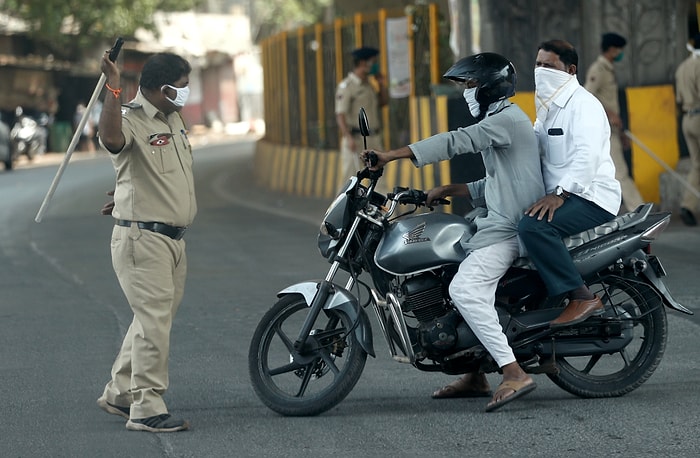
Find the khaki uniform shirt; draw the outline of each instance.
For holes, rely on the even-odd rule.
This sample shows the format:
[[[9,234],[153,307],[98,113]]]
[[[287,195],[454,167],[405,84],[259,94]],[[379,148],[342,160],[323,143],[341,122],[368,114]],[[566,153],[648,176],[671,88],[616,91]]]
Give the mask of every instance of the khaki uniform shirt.
[[[351,129],[359,129],[359,116],[360,108],[364,107],[371,132],[376,134],[381,128],[381,120],[379,108],[379,97],[373,86],[367,81],[363,81],[351,71],[346,78],[340,82],[337,88],[336,93],[335,114],[345,114],[346,125]]]
[[[188,226],[193,220],[197,210],[192,169],[192,154],[183,119],[177,111],[165,116],[139,92],[133,101],[123,107],[122,114],[122,131],[126,142],[122,150],[117,153],[110,154],[116,173],[115,204],[112,214],[114,218],[127,220],[147,222],[158,222],[181,227]]]
[[[675,74],[676,86],[676,97],[677,101],[681,106],[683,111],[686,112],[700,108],[700,57],[695,57],[692,55],[684,60],[677,69]]]
[[[618,96],[618,87],[615,76],[613,63],[609,61],[600,54],[597,59],[591,66],[588,71],[586,76],[585,89],[595,95],[601,103],[607,112],[612,112],[619,115],[620,111]]]

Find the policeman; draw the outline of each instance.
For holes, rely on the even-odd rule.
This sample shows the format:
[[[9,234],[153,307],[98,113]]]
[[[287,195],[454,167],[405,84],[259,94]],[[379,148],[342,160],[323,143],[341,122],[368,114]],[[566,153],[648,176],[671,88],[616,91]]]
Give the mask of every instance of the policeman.
[[[611,127],[610,150],[616,171],[615,177],[621,184],[623,204],[628,211],[632,211],[644,202],[634,182],[630,176],[628,167],[624,157],[623,148],[623,143],[626,139],[623,132],[623,125],[620,115],[620,110],[618,98],[618,89],[614,69],[614,62],[620,62],[623,57],[623,49],[626,44],[625,38],[615,33],[604,33],[601,40],[601,53],[595,62],[590,66],[586,76],[585,88],[599,99],[605,110]]]
[[[367,148],[384,150],[381,135],[381,123],[380,108],[388,104],[388,93],[384,77],[379,71],[378,50],[370,47],[362,47],[352,51],[354,68],[345,79],[340,82],[337,88],[335,110],[337,122],[342,136],[341,143],[341,180],[356,174],[363,167],[359,156],[363,148],[363,142],[358,123],[358,116],[361,107],[365,109],[370,128],[370,134],[367,138]],[[378,92],[369,81],[369,76],[373,76],[378,86]]]
[[[676,99],[683,112],[682,130],[687,146],[690,158],[690,169],[687,179],[688,183],[696,189],[700,189],[700,76],[700,33],[693,38],[694,46],[689,46],[690,56],[682,62],[675,73],[676,87]],[[689,226],[696,226],[697,222],[694,213],[697,209],[699,200],[691,191],[686,190],[681,201],[680,215],[683,223]]]
[[[136,97],[122,110],[120,103],[120,72],[106,52],[102,61],[102,71],[107,77],[107,92],[99,122],[100,143],[110,154],[116,173],[116,185],[112,215],[115,219],[111,242],[112,263],[119,282],[133,312],[133,318],[111,371],[111,378],[97,402],[100,407],[109,413],[127,418],[126,429],[153,432],[170,432],[188,429],[188,423],[169,414],[163,398],[168,386],[168,366],[171,326],[183,295],[187,264],[183,234],[195,215],[197,208],[193,186],[192,153],[180,111],[187,101],[190,66],[182,57],[169,53],[157,54],[148,59],[143,68]]]

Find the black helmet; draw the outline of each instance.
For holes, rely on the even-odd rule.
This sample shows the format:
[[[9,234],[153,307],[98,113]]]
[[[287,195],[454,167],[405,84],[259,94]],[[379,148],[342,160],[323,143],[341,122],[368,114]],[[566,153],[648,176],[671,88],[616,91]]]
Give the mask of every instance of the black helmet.
[[[443,77],[463,84],[470,80],[475,80],[477,84],[476,99],[482,106],[487,106],[496,101],[515,96],[516,74],[513,64],[507,59],[499,54],[486,52],[473,55],[461,59],[445,72]]]

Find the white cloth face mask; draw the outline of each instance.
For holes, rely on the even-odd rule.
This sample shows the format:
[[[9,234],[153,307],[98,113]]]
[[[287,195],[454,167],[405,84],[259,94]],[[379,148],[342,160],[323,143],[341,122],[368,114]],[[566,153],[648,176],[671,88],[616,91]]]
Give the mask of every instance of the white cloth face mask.
[[[468,105],[470,112],[474,118],[478,118],[480,111],[480,105],[475,96],[477,88],[475,87],[473,88],[465,88],[463,92],[463,96],[465,100]]]
[[[575,76],[563,71],[544,67],[537,67],[534,72],[535,86],[535,94],[536,114],[538,119],[543,123],[546,118],[552,101],[566,85],[570,83],[574,80]]]
[[[161,87],[162,92],[166,87],[172,89],[176,92],[176,96],[174,100],[165,95],[166,99],[170,101],[174,105],[178,107],[184,107],[187,101],[190,91],[188,86],[180,88],[170,85],[166,84]]]
[[[695,49],[690,43],[686,43],[686,48],[693,56],[693,58],[698,58],[700,55],[700,49]]]

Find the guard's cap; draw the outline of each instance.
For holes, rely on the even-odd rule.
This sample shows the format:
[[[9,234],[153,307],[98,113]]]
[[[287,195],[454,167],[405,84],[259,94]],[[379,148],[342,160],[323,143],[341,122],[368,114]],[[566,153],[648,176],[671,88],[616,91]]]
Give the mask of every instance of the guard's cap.
[[[359,61],[363,60],[367,60],[379,54],[379,50],[375,48],[369,47],[362,47],[356,49],[352,51],[352,55],[354,59]]]
[[[606,33],[602,35],[602,41],[601,46],[604,51],[610,47],[614,47],[623,48],[626,44],[626,39],[622,36],[618,34],[614,33]]]

